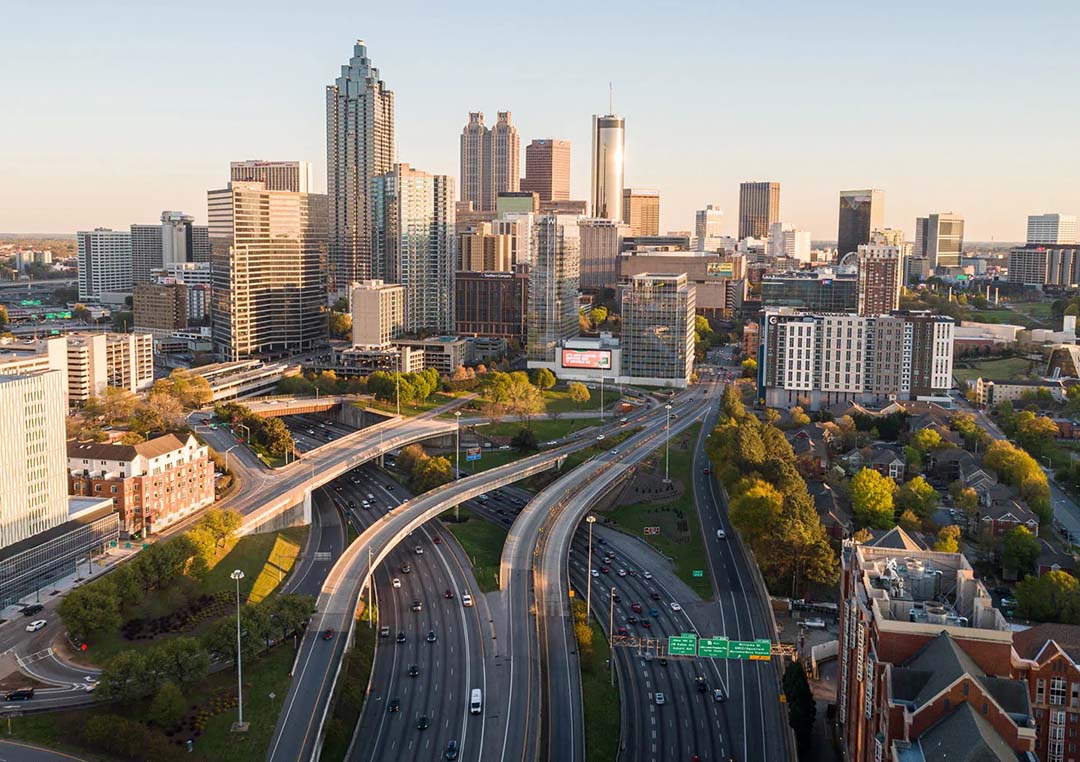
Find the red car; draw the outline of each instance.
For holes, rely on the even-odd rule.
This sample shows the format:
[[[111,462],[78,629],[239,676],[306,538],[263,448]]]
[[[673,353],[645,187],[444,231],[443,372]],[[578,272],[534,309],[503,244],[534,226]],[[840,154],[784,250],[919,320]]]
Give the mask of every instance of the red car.
[[[440,536],[435,536],[433,540],[434,544],[439,545],[440,545],[442,541]]]
[[[447,599],[454,599],[454,592],[450,589],[446,589],[444,593],[444,598]]]
[[[643,627],[647,629],[651,629],[651,623],[650,621],[645,619],[640,619],[639,624]]]
[[[324,631],[322,635],[322,639],[326,641],[332,640],[334,636],[334,632],[333,628],[329,628]]]
[[[618,630],[618,635],[623,636],[627,636],[628,632],[627,628],[621,626]]]
[[[702,473],[705,475],[710,475],[711,473],[711,468],[707,466],[703,468]]]
[[[604,566],[599,570],[604,574],[609,574],[610,570],[608,566]]]
[[[642,613],[642,607],[640,603],[634,602],[631,606],[632,611],[635,613]]]

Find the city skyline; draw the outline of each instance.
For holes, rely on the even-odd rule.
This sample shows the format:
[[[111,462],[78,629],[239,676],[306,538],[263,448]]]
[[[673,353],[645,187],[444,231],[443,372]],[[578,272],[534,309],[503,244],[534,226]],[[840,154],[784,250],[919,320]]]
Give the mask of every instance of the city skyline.
[[[282,3],[257,6],[267,33],[287,32],[306,52],[288,66],[253,68],[241,96],[221,82],[220,71],[246,64],[251,52],[234,44],[254,4],[221,7],[195,2],[183,16],[148,8],[135,36],[122,4],[90,9],[74,5],[49,23],[17,8],[1,55],[9,70],[23,72],[8,93],[20,117],[0,126],[0,140],[19,149],[2,164],[10,181],[0,193],[0,231],[53,233],[154,222],[161,209],[184,209],[205,223],[205,191],[226,181],[229,161],[254,157],[312,161],[318,193],[326,184],[324,90],[357,39],[364,39],[397,101],[399,160],[456,177],[460,128],[469,110],[512,109],[524,145],[537,138],[569,139],[574,149],[570,197],[589,198],[590,116],[608,111],[608,81],[614,82],[614,111],[626,119],[626,187],[656,187],[664,196],[661,231],[692,229],[694,211],[715,202],[725,210],[725,233],[734,233],[739,182],[768,177],[784,188],[784,221],[810,231],[816,241],[836,239],[835,199],[841,189],[881,187],[890,198],[885,223],[914,237],[915,219],[929,209],[952,209],[966,218],[968,241],[1023,240],[1027,214],[1080,210],[1080,191],[1068,182],[1080,169],[1070,132],[1078,107],[1048,94],[1068,91],[1079,66],[1065,55],[1071,8],[1063,3],[1051,27],[1050,13],[1021,15],[982,6],[976,15],[954,7],[947,12],[966,32],[919,25],[919,13],[863,8],[856,14],[777,3],[788,22],[785,55],[748,69],[735,46],[686,46],[683,37],[691,12],[695,27],[752,27],[765,19],[766,10],[642,6],[623,16],[578,8],[579,22],[567,30],[561,20],[529,18],[522,9],[495,22],[504,35],[471,26],[467,11],[427,8],[419,25],[413,5],[348,14],[328,6],[295,13]],[[80,112],[77,132],[57,118],[49,84],[61,78],[94,95]],[[901,61],[866,43],[831,52],[841,40],[870,39],[858,31],[885,21],[906,47]],[[712,103],[697,102],[700,80],[684,73],[716,72],[717,87],[737,76],[744,85]],[[1014,48],[983,44],[1004,34],[1041,40],[1044,52],[1033,61]],[[506,65],[460,59],[454,52],[470,39]],[[431,59],[440,55],[456,62],[455,78],[450,86],[432,77]],[[896,93],[919,93],[892,126],[882,126],[882,114],[896,112]],[[63,58],[39,42],[46,34],[69,42]],[[947,122],[928,118],[946,104],[960,103]],[[648,28],[649,56],[628,41]],[[611,33],[597,37],[588,30],[600,15]],[[1054,161],[1033,161],[1030,146],[1037,145]],[[158,83],[167,79],[175,98],[161,99]],[[757,115],[754,120],[725,118],[733,109]],[[949,43],[949,61],[926,55]],[[919,167],[937,166],[931,187]]]

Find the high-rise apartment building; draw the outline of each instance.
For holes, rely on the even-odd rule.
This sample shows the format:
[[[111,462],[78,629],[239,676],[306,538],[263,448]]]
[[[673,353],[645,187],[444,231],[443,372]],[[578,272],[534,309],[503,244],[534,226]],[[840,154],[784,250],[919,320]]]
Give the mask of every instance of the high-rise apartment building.
[[[373,260],[371,223],[372,215],[370,198],[373,179],[392,170],[394,155],[394,96],[368,58],[364,41],[357,41],[348,64],[342,66],[340,75],[326,90],[328,228],[329,232],[328,280],[331,290],[344,290],[352,281],[387,277],[385,263]]]
[[[523,343],[527,340],[526,324],[529,280],[529,264],[514,265],[513,272],[457,272],[455,279],[455,309],[456,313],[455,330],[458,336],[479,336],[500,337]]]
[[[594,115],[592,125],[591,206],[593,217],[607,219],[617,222],[622,222],[623,203],[625,120],[621,117],[610,114],[603,116]]]
[[[414,169],[407,164],[395,164],[391,171],[375,178],[372,183],[373,239],[376,258],[385,264],[388,282],[399,283],[405,288],[404,331],[409,332],[427,331],[449,334],[453,329],[453,274],[457,265],[455,226],[454,179],[448,176],[431,174]]]
[[[0,356],[0,375],[23,374],[44,371],[59,371],[66,380],[65,397],[70,404],[77,405],[102,395],[108,387],[120,388],[134,393],[144,391],[153,384],[153,337],[146,333],[76,332],[9,347],[9,352]]]
[[[876,189],[842,191],[840,195],[838,226],[838,259],[857,250],[859,245],[870,242],[871,231],[883,228],[884,208],[884,191]]]
[[[215,350],[223,359],[234,360],[257,356],[282,356],[323,346],[327,339],[323,269],[326,253],[326,199],[325,195],[267,190],[262,182],[233,181],[227,188],[208,192],[209,233],[212,251],[212,316]]]
[[[355,282],[349,292],[349,306],[352,319],[352,342],[354,346],[375,347],[386,347],[403,333],[405,316],[405,287],[399,284],[385,283],[379,280]]]
[[[723,237],[723,211],[718,205],[708,204],[705,209],[696,211],[695,216],[695,237],[698,242],[698,250],[707,250],[701,245],[710,239]]]
[[[92,231],[81,231],[77,232],[78,284],[80,301],[98,301],[106,293],[130,293],[133,287],[132,234],[128,231],[115,231],[105,228],[97,228]],[[160,229],[158,240],[160,246]]]
[[[474,208],[480,212],[495,211],[498,193],[520,191],[520,139],[516,128],[511,122],[511,112],[498,112],[498,122],[489,129],[484,124],[482,112],[470,112],[469,121],[463,130],[460,142],[460,158],[462,183],[460,200],[473,202]]]
[[[606,219],[579,218],[580,244],[580,266],[579,289],[586,290],[614,289],[618,281],[618,260],[623,238],[629,235],[629,226]]]
[[[465,232],[458,234],[458,260],[457,269],[463,271],[510,271],[514,262],[512,248],[511,234],[505,233],[493,234],[491,223],[480,223],[472,226]]]
[[[857,311],[859,315],[878,315],[888,313],[899,308],[899,298],[904,276],[904,267],[903,246],[871,243],[860,245],[857,252],[858,298]]]
[[[623,206],[622,221],[630,226],[630,234],[634,236],[659,236],[660,205],[660,192],[654,189],[626,188],[623,192]]]
[[[554,363],[560,342],[575,335],[578,328],[578,295],[580,271],[580,230],[577,217],[565,215],[542,215],[536,219],[532,239],[532,251],[528,298],[528,320],[527,359],[535,361]]]
[[[0,374],[0,467],[0,548],[4,548],[60,525],[68,520],[69,515],[63,451],[67,437],[65,426],[67,407],[63,404],[65,381],[62,372],[54,370],[24,374]]]
[[[951,213],[936,213],[923,218],[916,218],[916,237],[913,256],[928,258],[930,268],[936,273],[947,268],[960,268],[963,248],[964,218]]]
[[[230,181],[263,182],[267,190],[279,190],[306,193],[314,192],[314,184],[311,164],[307,161],[270,161],[257,160],[236,161],[230,163]]]
[[[1008,260],[1008,282],[1029,285],[1044,286],[1056,289],[1074,289],[1080,287],[1080,246],[1052,246],[1041,244],[1029,244],[1011,249]]]
[[[526,171],[520,185],[522,191],[536,192],[542,202],[565,200],[570,200],[570,142],[565,140],[547,139],[532,140],[525,150]]]
[[[138,224],[132,224],[130,228],[131,244],[131,261],[133,286],[152,282],[153,271],[162,267],[163,261],[164,229],[162,225]]]
[[[175,281],[168,283],[157,283],[139,284],[135,286],[133,297],[133,320],[135,331],[148,333],[157,338],[164,338],[179,330],[185,330],[188,326],[188,302],[187,287],[184,283]]]
[[[811,263],[811,236],[809,231],[803,231],[792,225],[785,224],[781,222],[775,222],[769,225],[767,251],[769,257],[785,257],[797,260],[801,263],[807,264]]]
[[[770,224],[780,221],[780,182],[741,182],[740,188],[738,239],[753,238],[764,239],[768,234]]]
[[[683,389],[688,385],[694,365],[695,318],[696,288],[687,282],[686,273],[674,274],[642,273],[631,277],[628,285],[623,287],[621,296],[622,334],[622,375],[635,379],[640,379],[639,383],[667,385]]]
[[[1028,215],[1026,242],[1030,244],[1055,246],[1077,244],[1080,233],[1076,216],[1057,213]]]

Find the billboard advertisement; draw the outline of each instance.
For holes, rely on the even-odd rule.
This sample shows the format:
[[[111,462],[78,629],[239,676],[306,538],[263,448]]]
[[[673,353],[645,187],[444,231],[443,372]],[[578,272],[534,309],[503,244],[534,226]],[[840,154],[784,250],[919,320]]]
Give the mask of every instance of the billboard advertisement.
[[[706,265],[706,272],[709,277],[732,278],[734,271],[734,264],[731,262],[708,262]]]
[[[586,350],[562,349],[562,367],[571,368],[609,370],[611,366],[611,352],[607,350]]]

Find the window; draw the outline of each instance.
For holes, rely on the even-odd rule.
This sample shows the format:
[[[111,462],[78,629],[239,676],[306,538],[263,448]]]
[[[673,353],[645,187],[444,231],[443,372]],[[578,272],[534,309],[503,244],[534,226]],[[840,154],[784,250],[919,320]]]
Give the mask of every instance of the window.
[[[1080,708],[1080,683],[1074,682],[1071,685],[1071,690],[1070,707],[1075,708]]]
[[[1056,677],[1051,679],[1050,690],[1050,699],[1049,704],[1054,705],[1062,706],[1065,704],[1066,686],[1066,681],[1062,678]]]
[[[1040,678],[1036,682],[1036,697],[1035,701],[1037,704],[1041,704],[1045,703],[1045,680]]]

